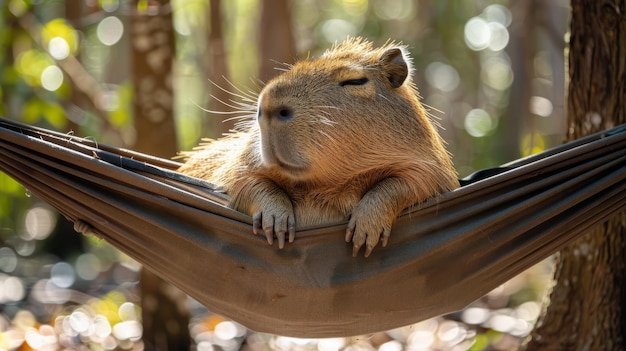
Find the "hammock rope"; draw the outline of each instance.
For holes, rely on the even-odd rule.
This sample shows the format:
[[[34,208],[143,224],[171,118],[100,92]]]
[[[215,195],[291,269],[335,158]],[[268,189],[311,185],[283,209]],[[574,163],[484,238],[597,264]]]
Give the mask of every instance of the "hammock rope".
[[[626,125],[574,141],[499,167],[479,172],[463,180],[461,188],[406,210],[394,224],[388,247],[375,250],[369,258],[351,256],[351,246],[343,241],[346,222],[298,229],[295,242],[280,250],[267,244],[264,238],[252,235],[250,217],[226,207],[227,196],[218,192],[208,183],[174,172],[179,163],[97,143],[90,140],[0,119],[0,168],[76,224],[77,229],[99,236],[175,285],[216,313],[220,313],[256,331],[300,337],[330,337],[356,335],[394,328],[458,310],[548,256],[595,225],[624,209],[626,202]]]

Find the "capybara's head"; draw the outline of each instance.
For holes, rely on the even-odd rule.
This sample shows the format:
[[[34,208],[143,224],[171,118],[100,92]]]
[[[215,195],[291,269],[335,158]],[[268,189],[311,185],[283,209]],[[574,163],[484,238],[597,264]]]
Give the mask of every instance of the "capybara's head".
[[[310,182],[338,179],[348,179],[369,171],[379,169],[392,169],[394,165],[400,166],[409,158],[424,157],[427,163],[437,159],[444,151],[428,117],[419,101],[418,93],[411,79],[411,61],[404,47],[391,42],[377,49],[370,42],[354,37],[334,46],[318,58],[297,62],[286,71],[267,83],[259,95],[258,102],[257,119],[260,131],[260,150],[263,166],[272,168],[292,180]]]

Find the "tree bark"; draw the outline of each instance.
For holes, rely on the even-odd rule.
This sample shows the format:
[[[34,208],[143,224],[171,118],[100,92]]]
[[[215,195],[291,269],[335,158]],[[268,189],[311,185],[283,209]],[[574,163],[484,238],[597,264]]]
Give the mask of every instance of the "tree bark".
[[[136,141],[132,149],[160,157],[168,158],[174,156],[178,150],[174,117],[174,103],[172,73],[175,51],[175,42],[171,7],[168,0],[149,1],[147,8],[141,8],[136,0],[133,5],[138,12],[131,17],[132,65],[134,99],[133,106]],[[186,304],[187,297],[179,290],[168,284],[147,269],[142,269],[140,281],[143,329],[143,339],[146,350],[189,350],[191,344],[189,332],[189,314]]]
[[[173,116],[173,103],[172,72],[175,53],[175,47],[171,7],[168,0],[150,1],[146,9],[132,16],[131,24],[132,46],[132,69],[134,88],[134,99],[133,103],[134,125],[137,134],[134,149],[141,152],[148,152],[159,157],[173,157],[177,151],[177,142],[175,124]],[[137,1],[134,8],[138,8]]]
[[[231,91],[233,88],[228,86],[229,76],[225,40],[222,25],[222,7],[221,0],[210,0],[207,6],[209,22],[207,39],[204,57],[205,58],[202,69],[207,77],[207,90],[211,95],[208,99],[209,110],[223,112],[228,112],[233,110],[229,105],[232,98],[226,91]],[[233,128],[235,124],[235,120],[223,121],[226,119],[221,115],[209,114],[207,121],[208,132],[205,137],[216,139]]]
[[[259,24],[259,52],[260,56],[259,65],[259,79],[265,83],[278,74],[282,64],[292,64],[296,59],[296,53],[294,41],[292,35],[290,0],[268,0],[261,2],[261,12]]]
[[[530,122],[532,118],[529,109],[529,102],[532,91],[531,81],[534,76],[532,64],[536,51],[535,27],[537,20],[535,14],[535,5],[530,1],[518,1],[511,4],[510,9],[513,20],[509,29],[511,38],[506,50],[511,58],[511,67],[515,78],[511,86],[510,92],[511,98],[502,124],[504,139],[504,144],[498,156],[505,161],[520,158],[520,147],[522,138],[525,134],[532,133]]]
[[[591,231],[559,252],[555,263],[554,284],[550,296],[550,301],[525,347],[526,350],[626,350],[625,336],[626,268],[626,215],[622,213]],[[570,140],[626,122],[626,1],[571,0],[572,12],[569,52],[568,127],[567,136]]]

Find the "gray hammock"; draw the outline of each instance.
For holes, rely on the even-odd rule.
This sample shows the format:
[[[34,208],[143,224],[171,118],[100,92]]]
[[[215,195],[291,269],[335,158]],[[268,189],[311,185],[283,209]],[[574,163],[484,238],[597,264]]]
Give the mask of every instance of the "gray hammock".
[[[0,119],[0,169],[24,185],[29,191],[55,207],[81,230],[95,234],[135,259],[215,312],[233,319],[255,331],[302,337],[330,337],[355,335],[390,329],[461,309],[494,288],[550,255],[588,229],[623,209],[626,201],[626,126],[621,126],[553,148],[539,154],[475,174],[464,180],[461,188],[406,210],[395,223],[388,247],[375,250],[369,258],[351,256],[352,247],[342,239],[346,223],[298,229],[295,242],[280,250],[267,244],[264,237],[251,235],[251,218],[224,206],[226,196],[213,190],[210,184],[175,172],[178,163],[118,148],[97,144],[93,141]]]

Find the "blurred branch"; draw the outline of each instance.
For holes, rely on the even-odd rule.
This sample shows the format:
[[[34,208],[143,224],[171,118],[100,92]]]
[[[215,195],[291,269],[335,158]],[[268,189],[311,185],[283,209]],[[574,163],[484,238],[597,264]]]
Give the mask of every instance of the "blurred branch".
[[[103,124],[106,129],[113,132],[117,135],[121,135],[120,130],[109,122],[108,116],[103,107],[105,92],[101,89],[100,85],[74,56],[70,55],[66,58],[62,60],[57,60],[48,54],[39,34],[41,31],[42,27],[36,20],[32,13],[27,13],[18,19],[19,26],[28,33],[33,41],[52,59],[72,82],[77,89],[72,93],[78,93],[78,97],[84,97],[83,100],[89,103],[91,109]]]

